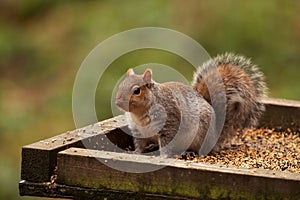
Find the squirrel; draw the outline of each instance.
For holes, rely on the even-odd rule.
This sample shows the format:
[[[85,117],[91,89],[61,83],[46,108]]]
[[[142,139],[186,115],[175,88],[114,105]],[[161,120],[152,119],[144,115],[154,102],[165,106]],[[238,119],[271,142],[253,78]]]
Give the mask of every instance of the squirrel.
[[[187,151],[191,151],[201,155],[205,155],[211,151],[218,152],[222,149],[230,147],[230,141],[238,129],[249,127],[255,127],[265,108],[259,99],[266,96],[267,88],[264,79],[263,73],[248,59],[243,56],[230,53],[225,53],[207,61],[199,67],[194,74],[192,86],[177,82],[157,83],[152,78],[152,71],[147,68],[143,75],[136,75],[133,70],[129,69],[125,78],[119,85],[116,95],[116,104],[119,109],[125,111],[125,115],[134,139],[135,153],[147,153],[158,147],[160,155],[170,157],[176,155],[180,155]],[[213,103],[218,105],[220,101],[213,101],[214,95],[218,97],[222,92],[220,90],[224,90],[224,118],[220,135],[216,134],[217,130],[216,126],[220,118]],[[205,139],[206,135],[211,135],[210,144],[206,152],[200,147],[205,146]],[[220,76],[221,84],[218,84],[217,77]]]

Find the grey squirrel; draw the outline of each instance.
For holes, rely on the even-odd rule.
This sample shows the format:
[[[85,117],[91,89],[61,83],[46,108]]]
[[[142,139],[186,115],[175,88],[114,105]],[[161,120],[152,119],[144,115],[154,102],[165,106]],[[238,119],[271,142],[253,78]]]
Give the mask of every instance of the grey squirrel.
[[[213,142],[212,146],[208,151],[212,150],[217,152],[221,149],[228,147],[235,131],[240,128],[251,127],[255,126],[259,118],[265,110],[264,105],[259,102],[260,98],[265,96],[267,88],[264,80],[264,76],[250,60],[242,56],[227,53],[211,59],[198,68],[194,75],[192,86],[186,85],[178,82],[156,83],[152,78],[152,71],[148,68],[143,75],[136,75],[131,68],[129,69],[125,78],[119,85],[116,95],[116,103],[117,107],[124,111],[134,138],[135,153],[147,153],[154,145],[159,147],[160,155],[169,157],[189,151],[201,154],[201,146],[204,145],[205,136],[209,134],[216,138],[212,138],[210,142]],[[219,117],[217,111],[212,105],[212,98],[213,94],[218,95],[223,88],[224,92],[224,109],[226,112],[224,118],[224,124],[219,137],[216,136],[216,125]],[[221,77],[221,84],[216,83],[217,76]]]

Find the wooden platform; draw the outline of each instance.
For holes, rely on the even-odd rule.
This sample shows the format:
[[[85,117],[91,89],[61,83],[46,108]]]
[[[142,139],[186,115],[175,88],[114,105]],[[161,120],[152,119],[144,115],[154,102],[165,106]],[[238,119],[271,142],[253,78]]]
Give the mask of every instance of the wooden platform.
[[[132,145],[132,137],[125,133],[128,129],[124,116],[119,116],[98,123],[22,147],[22,155],[21,182],[19,183],[20,195],[84,199],[178,199],[284,199],[300,199],[300,174],[258,169],[248,169],[201,163],[192,163],[175,159],[167,159],[155,156],[147,156],[124,153],[124,149]],[[281,129],[290,129],[300,132],[300,102],[268,98],[262,100],[267,110],[260,122],[260,126]],[[142,169],[151,172],[143,173],[132,173],[116,170],[121,165],[125,170]],[[108,166],[116,166],[115,170]],[[153,168],[161,168],[152,172]]]

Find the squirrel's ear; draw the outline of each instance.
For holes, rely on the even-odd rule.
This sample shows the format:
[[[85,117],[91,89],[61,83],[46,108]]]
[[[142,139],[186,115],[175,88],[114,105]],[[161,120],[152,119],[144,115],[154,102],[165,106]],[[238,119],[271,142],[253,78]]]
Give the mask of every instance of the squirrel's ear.
[[[146,70],[143,75],[143,79],[147,84],[151,83],[152,79],[152,73],[151,69],[146,69]]]
[[[131,68],[127,70],[127,76],[134,75],[134,72],[132,68]]]

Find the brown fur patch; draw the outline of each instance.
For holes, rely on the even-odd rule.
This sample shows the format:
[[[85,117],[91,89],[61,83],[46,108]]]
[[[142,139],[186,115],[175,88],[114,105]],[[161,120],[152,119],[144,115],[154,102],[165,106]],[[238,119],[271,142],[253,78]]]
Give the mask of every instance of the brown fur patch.
[[[235,88],[237,84],[239,85],[239,89],[244,90],[246,89],[249,93],[247,96],[252,94],[255,89],[252,81],[248,74],[241,69],[240,67],[231,65],[222,65],[217,67],[219,74],[221,77],[225,87],[227,97],[229,95],[230,95],[228,90],[226,89],[231,88]],[[197,85],[195,89],[211,104],[211,100],[209,91],[205,80],[212,78],[215,76],[215,71],[213,68],[212,70],[208,70],[207,73],[202,75],[203,78],[201,80]]]

